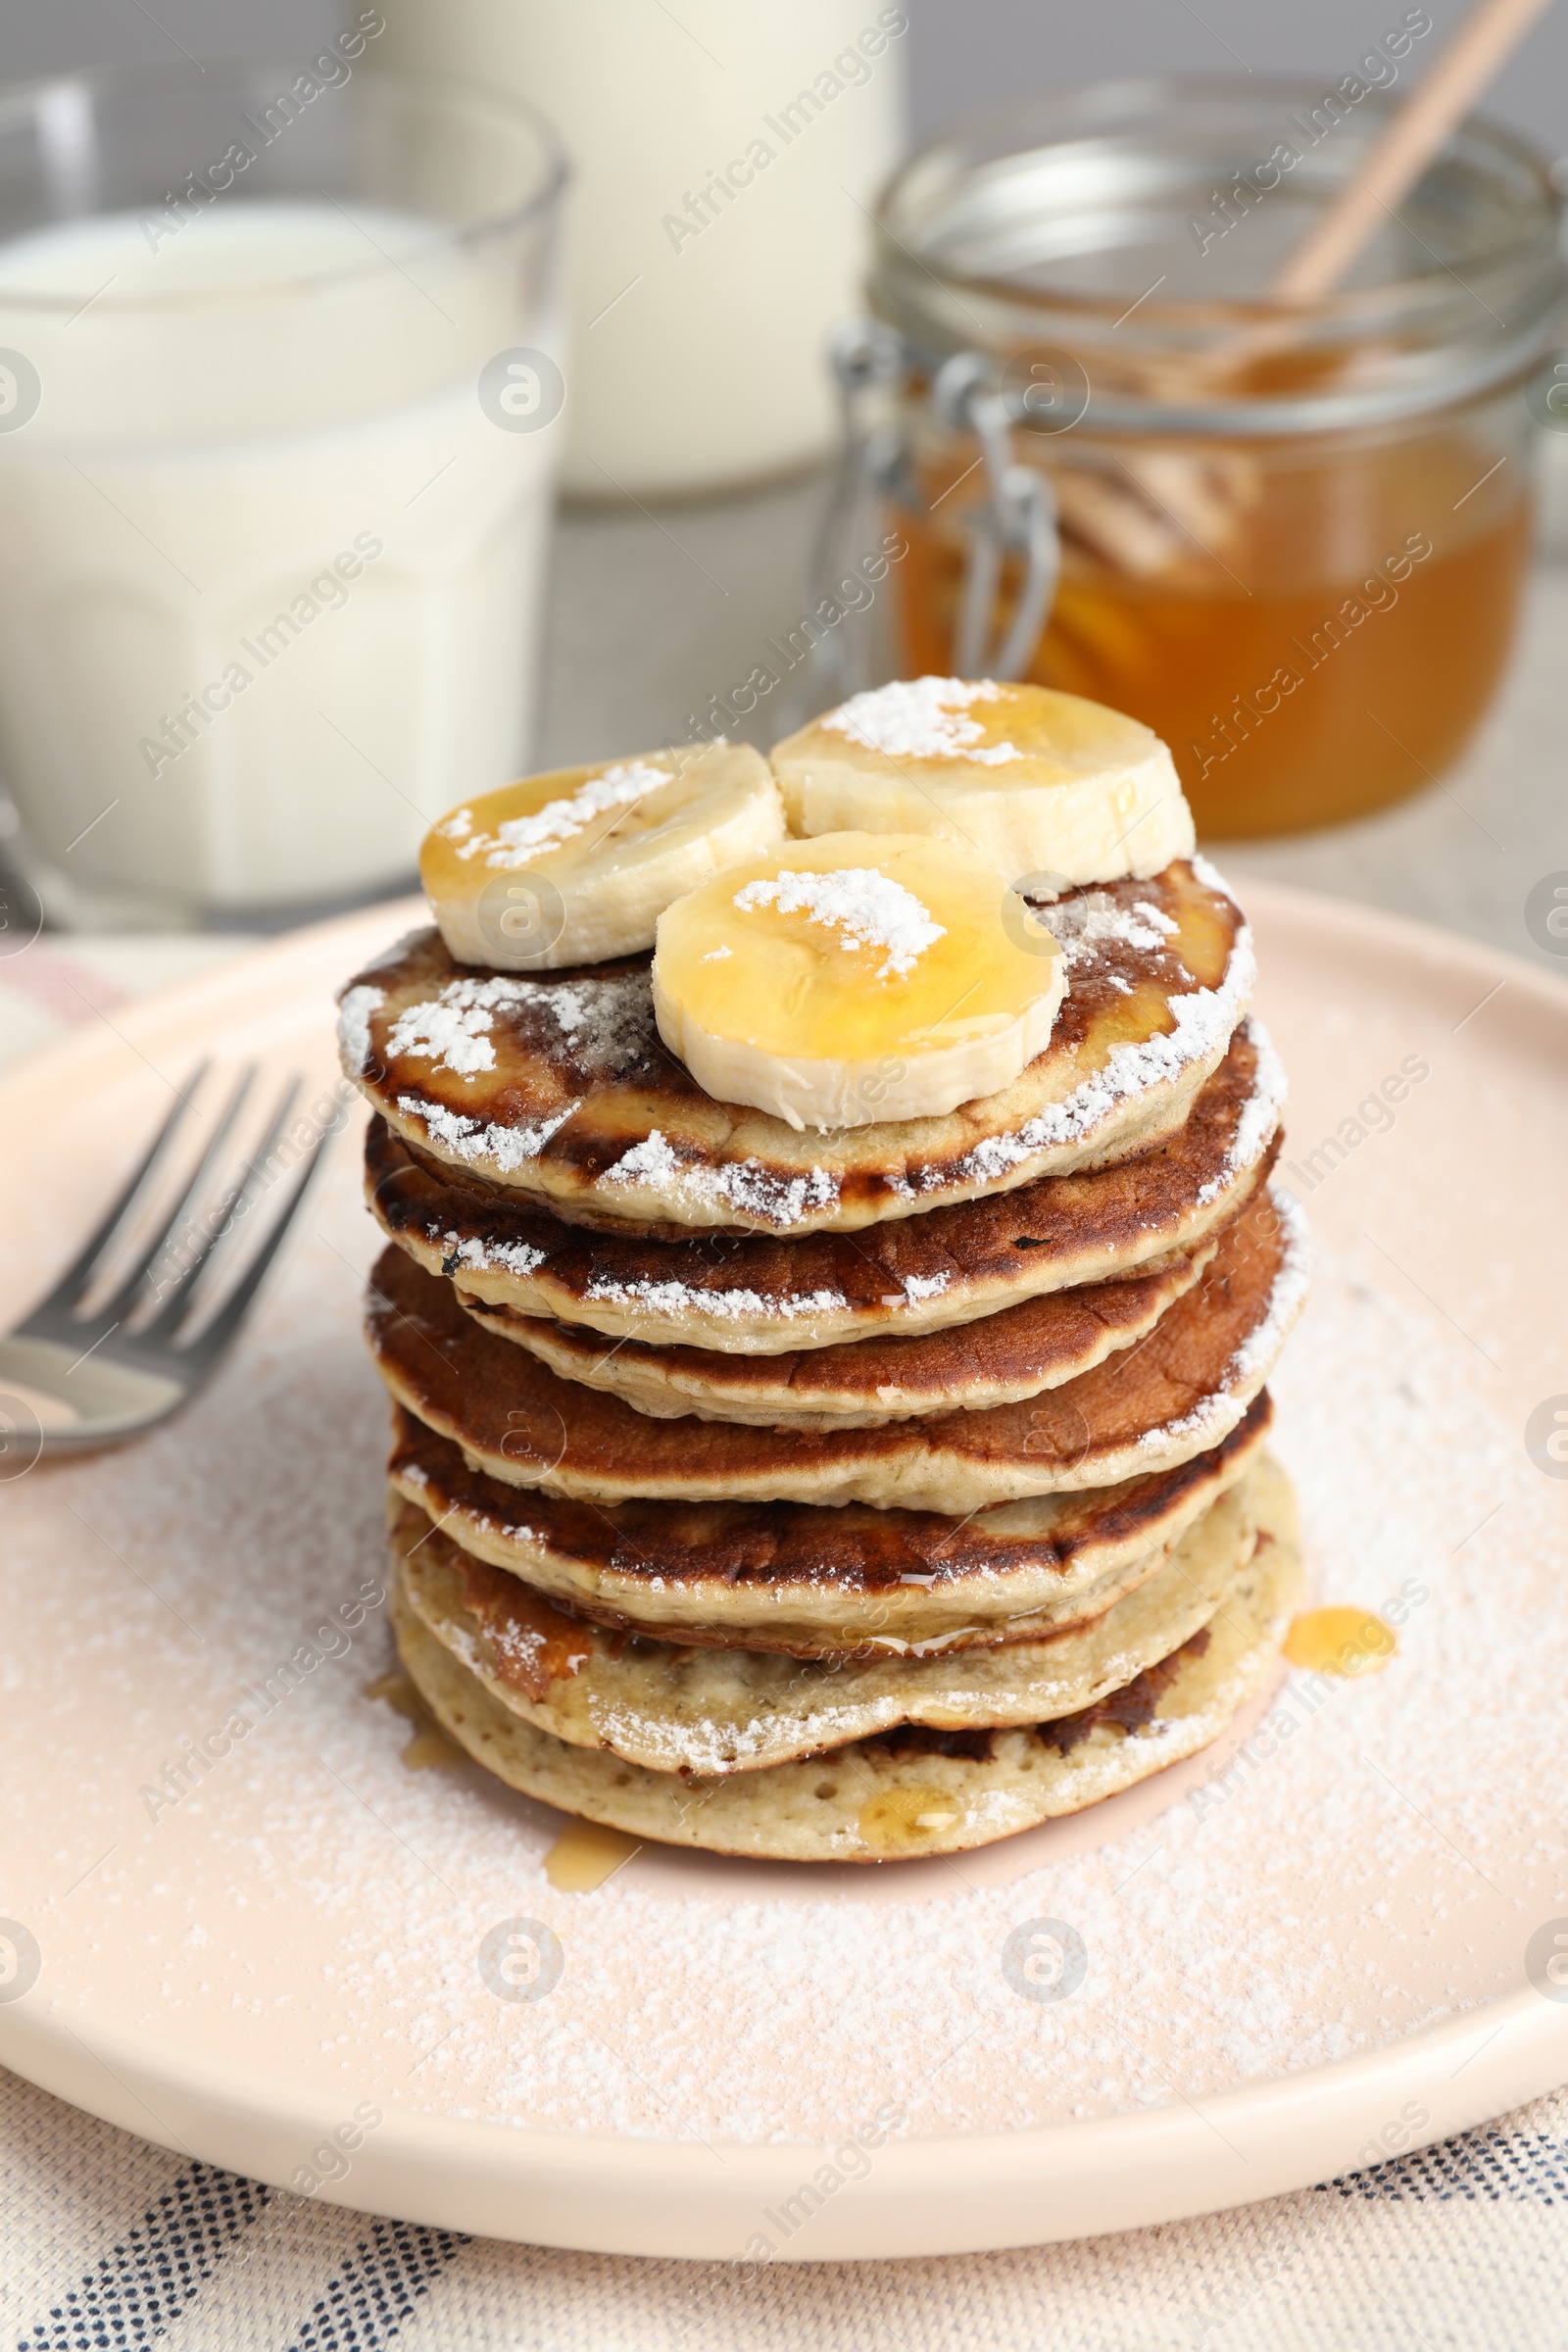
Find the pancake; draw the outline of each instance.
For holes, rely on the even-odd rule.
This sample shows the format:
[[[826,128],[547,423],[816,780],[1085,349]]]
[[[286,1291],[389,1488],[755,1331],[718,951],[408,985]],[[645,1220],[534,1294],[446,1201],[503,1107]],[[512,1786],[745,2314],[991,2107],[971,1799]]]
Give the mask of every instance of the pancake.
[[[1213,1615],[1253,1551],[1256,1534],[1249,1477],[1241,1479],[1194,1524],[1157,1572],[1099,1616],[1066,1630],[998,1647],[921,1658],[826,1659],[809,1664],[774,1653],[629,1639],[562,1613],[516,1578],[466,1554],[416,1507],[404,1503],[392,1528],[392,1551],[405,1595],[425,1626],[509,1712],[574,1746],[609,1751],[652,1771],[713,1774],[766,1769],[911,1723],[951,1732],[1038,1723],[1089,1708],[1180,1646]]]
[[[942,1116],[809,1134],[761,1112],[713,1101],[661,1043],[654,1022],[647,956],[541,975],[494,974],[455,963],[435,930],[416,934],[355,979],[343,994],[340,1032],[344,1066],[390,1127],[443,1164],[548,1202],[563,1216],[601,1225],[628,1221],[793,1234],[850,1230],[1133,1155],[1178,1130],[1201,1082],[1219,1063],[1250,998],[1254,966],[1247,925],[1209,868],[1178,860],[1155,877],[1068,894],[1051,909],[1069,979],[1050,1044],[1011,1086]]]
[[[450,1286],[389,1250],[376,1264],[368,1300],[367,1333],[373,1360],[395,1398],[495,1479],[609,1505],[625,1499],[791,1500],[820,1504],[863,1503],[961,1515],[993,1503],[1094,1486],[1175,1465],[1221,1441],[1260,1390],[1305,1294],[1308,1261],[1300,1213],[1281,1214],[1265,1195],[1228,1227],[1202,1279],[1170,1306],[1146,1339],[1072,1381],[1018,1403],[858,1429],[811,1431],[645,1416],[612,1396],[560,1379],[529,1353],[482,1329],[464,1313]]]
[[[405,1667],[436,1720],[468,1754],[508,1785],[538,1800],[647,1839],[766,1859],[863,1862],[964,1851],[1102,1801],[1211,1743],[1268,1679],[1303,1589],[1294,1500],[1285,1475],[1268,1462],[1252,1487],[1259,1544],[1218,1612],[1180,1649],[1094,1707],[1037,1728],[949,1733],[911,1728],[853,1743],[825,1756],[755,1771],[701,1777],[650,1771],[608,1752],[576,1747],[519,1719],[430,1633],[398,1588],[390,1595],[391,1616]]]
[[[1118,1349],[1145,1339],[1166,1309],[1200,1278],[1219,1245],[1211,1239],[1191,1256],[1174,1256],[1152,1274],[1045,1295],[978,1321],[921,1336],[859,1341],[834,1347],[759,1356],[687,1348],[653,1348],[486,1305],[457,1287],[458,1301],[483,1328],[527,1349],[559,1377],[610,1393],[645,1415],[665,1419],[685,1416],[802,1431],[870,1427],[934,1412],[984,1409],[1029,1397],[1081,1376]]]
[[[536,1492],[525,1494],[467,1466],[458,1447],[395,1406],[389,1482],[474,1556],[505,1570],[597,1624],[700,1643],[776,1650],[799,1657],[982,1646],[1037,1634],[1092,1616],[1154,1572],[1191,1524],[1249,1467],[1265,1441],[1273,1414],[1266,1391],[1223,1443],[1179,1467],[1113,1485],[1001,1505],[957,1521],[934,1514],[858,1505],[625,1503],[608,1508]]]
[[[1195,1248],[1251,1195],[1273,1159],[1285,1088],[1278,1057],[1258,1022],[1248,1021],[1200,1092],[1180,1132],[1137,1158],[1092,1173],[1045,1178],[1014,1192],[882,1223],[854,1236],[826,1233],[793,1239],[714,1233],[676,1239],[586,1231],[470,1177],[455,1178],[372,1118],[367,1141],[367,1196],[384,1231],[429,1271],[461,1278],[466,1294],[492,1305],[640,1341],[752,1353],[817,1348],[884,1333],[914,1333],[951,1327],[1053,1291],[1152,1270]]]

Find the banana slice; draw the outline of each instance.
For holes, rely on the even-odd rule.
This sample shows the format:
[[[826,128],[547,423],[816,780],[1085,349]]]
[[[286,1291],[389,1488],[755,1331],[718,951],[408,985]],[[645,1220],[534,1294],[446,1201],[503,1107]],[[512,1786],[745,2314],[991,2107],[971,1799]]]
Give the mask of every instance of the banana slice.
[[[510,970],[554,968],[604,960],[651,947],[661,911],[719,867],[767,850],[785,838],[780,793],[764,759],[752,748],[720,742],[534,775],[460,806],[434,825],[420,848],[420,878],[449,952],[461,961]]]
[[[652,991],[661,1035],[710,1097],[770,1111],[794,1127],[827,1129],[936,1115],[1007,1086],[1046,1046],[1064,991],[1065,965],[1055,940],[984,860],[929,837],[844,831],[733,864],[665,910],[659,923]]]
[[[861,693],[776,746],[771,754],[793,833],[810,836],[854,827],[876,833],[933,833],[967,846],[1012,881],[1054,875],[1059,887],[1152,875],[1195,849],[1194,824],[1167,748],[1147,726],[1101,704],[1034,685],[927,677]]]

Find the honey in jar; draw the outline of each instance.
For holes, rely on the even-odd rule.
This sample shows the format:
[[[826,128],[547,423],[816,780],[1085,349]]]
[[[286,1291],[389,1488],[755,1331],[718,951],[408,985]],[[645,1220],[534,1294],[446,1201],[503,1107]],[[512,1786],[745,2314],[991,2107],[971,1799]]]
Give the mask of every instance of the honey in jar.
[[[1211,836],[1265,835],[1346,820],[1427,786],[1458,759],[1506,667],[1530,544],[1526,389],[1561,315],[1555,197],[1541,159],[1493,126],[1466,124],[1337,292],[1308,307],[1272,302],[1267,286],[1380,129],[1386,101],[1372,92],[1328,114],[1305,83],[1137,82],[1089,89],[923,152],[883,198],[870,303],[901,356],[894,398],[900,462],[881,470],[907,552],[895,571],[897,665],[905,675],[956,668],[978,542],[1021,468],[1048,484],[1060,557],[1046,622],[1017,649],[1016,673],[1130,711],[1169,742],[1201,831]],[[981,581],[994,647],[1030,592],[1029,558],[996,523],[996,576]],[[984,396],[955,416],[954,368]]]

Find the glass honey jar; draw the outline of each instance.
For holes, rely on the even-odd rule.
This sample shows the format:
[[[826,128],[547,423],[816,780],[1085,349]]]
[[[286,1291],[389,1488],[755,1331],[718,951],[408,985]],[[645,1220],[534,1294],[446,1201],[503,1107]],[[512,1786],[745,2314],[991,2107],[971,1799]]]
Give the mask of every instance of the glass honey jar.
[[[1422,788],[1455,760],[1489,704],[1508,657],[1530,542],[1527,391],[1563,319],[1557,200],[1543,160],[1495,125],[1468,122],[1333,294],[1306,304],[1283,302],[1268,290],[1386,122],[1390,97],[1352,74],[1327,92],[1307,81],[1120,79],[984,123],[914,155],[879,204],[867,320],[845,332],[835,353],[852,427],[822,564],[828,581],[868,491],[896,526],[894,659],[900,673],[1013,674],[1133,712],[1169,741],[1203,833],[1269,835],[1351,818]]]

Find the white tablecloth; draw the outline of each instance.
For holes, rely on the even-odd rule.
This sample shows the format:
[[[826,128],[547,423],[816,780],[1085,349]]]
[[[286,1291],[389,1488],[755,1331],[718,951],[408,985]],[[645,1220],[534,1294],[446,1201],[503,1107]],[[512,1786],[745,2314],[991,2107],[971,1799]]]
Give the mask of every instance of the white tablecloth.
[[[1568,2092],[1454,2141],[1357,2177],[1226,2216],[1058,2247],[919,2262],[775,2268],[754,2285],[730,2266],[588,2257],[472,2240],[327,2207],[226,2175],[81,2117],[27,2084],[0,2076],[0,2321],[24,2352],[165,2345],[178,2352],[372,2352],[392,2342],[452,2352],[705,2352],[895,2346],[913,2352],[1031,2352],[1050,2343],[1095,2352],[1277,2347],[1311,2352],[1548,2352],[1568,2344]],[[1548,965],[1524,929],[1524,899],[1541,874],[1568,867],[1568,808],[1563,781],[1568,574],[1541,574],[1514,677],[1469,761],[1439,790],[1360,827],[1226,855],[1228,868],[1324,888],[1449,925]],[[693,512],[655,530],[618,516],[582,518],[564,536],[545,758],[612,750],[680,733],[680,704],[702,681],[681,633],[681,598],[700,598],[710,569],[754,590],[750,612],[727,619],[731,636],[767,625],[787,590],[755,557],[764,526],[804,547],[806,491]],[[243,948],[232,939],[47,939],[0,964],[0,1062]],[[662,619],[641,672],[619,671],[607,720],[593,653],[613,630],[603,597]]]

